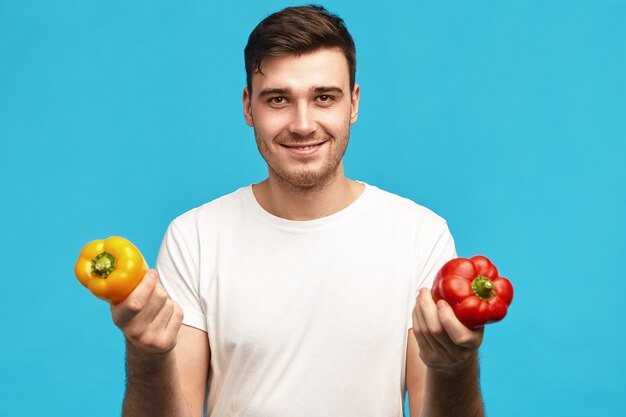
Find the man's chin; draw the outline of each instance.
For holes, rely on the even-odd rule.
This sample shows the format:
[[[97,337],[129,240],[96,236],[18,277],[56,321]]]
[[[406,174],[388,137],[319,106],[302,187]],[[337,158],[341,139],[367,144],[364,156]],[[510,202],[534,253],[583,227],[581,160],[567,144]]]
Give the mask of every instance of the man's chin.
[[[287,186],[291,189],[296,191],[307,192],[322,189],[332,181],[336,177],[337,173],[336,171],[324,172],[311,172],[313,171],[295,173],[291,174],[277,175],[278,179],[282,184]]]

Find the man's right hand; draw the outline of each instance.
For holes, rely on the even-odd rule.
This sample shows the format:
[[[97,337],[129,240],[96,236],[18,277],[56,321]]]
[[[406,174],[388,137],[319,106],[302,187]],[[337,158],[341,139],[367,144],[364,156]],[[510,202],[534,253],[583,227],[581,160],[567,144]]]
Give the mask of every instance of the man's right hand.
[[[169,298],[164,288],[157,283],[157,274],[156,270],[149,270],[139,284],[128,297],[121,302],[110,306],[113,322],[125,335],[128,347],[143,355],[162,354],[169,352],[175,347],[178,333],[183,319],[183,313],[179,305]]]

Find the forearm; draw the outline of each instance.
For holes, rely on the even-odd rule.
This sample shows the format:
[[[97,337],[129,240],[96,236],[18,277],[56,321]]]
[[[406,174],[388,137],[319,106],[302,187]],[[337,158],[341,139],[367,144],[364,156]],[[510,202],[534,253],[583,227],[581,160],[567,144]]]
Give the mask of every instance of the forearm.
[[[128,346],[127,351],[127,361],[126,365],[127,379],[126,392],[123,405],[123,417],[191,417],[189,408],[183,396],[179,380],[174,351],[157,356],[145,357],[138,353]]]
[[[423,404],[418,417],[445,417],[449,416],[470,417],[483,417],[485,413],[479,383],[479,374],[478,353],[476,352],[463,367],[453,372],[449,371],[444,372],[431,369],[426,370],[426,385]]]

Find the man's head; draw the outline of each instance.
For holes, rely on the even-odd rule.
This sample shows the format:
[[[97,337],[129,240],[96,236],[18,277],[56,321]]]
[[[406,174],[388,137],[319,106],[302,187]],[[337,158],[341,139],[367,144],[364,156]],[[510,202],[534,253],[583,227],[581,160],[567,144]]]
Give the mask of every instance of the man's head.
[[[343,21],[339,16],[330,13],[320,6],[309,5],[307,6],[290,7],[269,16],[259,23],[250,35],[244,53],[245,58],[246,76],[248,90],[252,92],[252,79],[255,72],[262,72],[262,62],[264,58],[291,55],[299,55],[324,48],[339,48],[343,53],[348,63],[350,82],[350,88],[354,88],[356,68],[356,52],[354,42]]]
[[[351,126],[357,119],[360,91],[358,84],[354,82],[354,44],[341,19],[328,13],[320,7],[307,6],[295,8],[289,8],[268,17],[255,28],[246,49],[246,64],[248,72],[248,86],[244,89],[242,99],[246,123],[254,129],[258,149],[268,165],[270,182],[274,181],[298,190],[320,189],[343,175],[342,159],[348,144]]]

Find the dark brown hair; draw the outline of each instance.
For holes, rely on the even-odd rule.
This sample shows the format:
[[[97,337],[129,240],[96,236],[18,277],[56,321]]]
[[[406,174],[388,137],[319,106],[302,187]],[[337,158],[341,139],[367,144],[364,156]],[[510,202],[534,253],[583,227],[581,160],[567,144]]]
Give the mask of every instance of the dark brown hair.
[[[262,60],[267,57],[275,57],[295,54],[299,55],[322,48],[339,47],[343,52],[348,62],[350,79],[350,88],[353,89],[355,83],[356,63],[356,52],[354,42],[344,23],[343,19],[336,15],[329,13],[324,7],[315,5],[305,5],[307,6],[288,7],[267,17],[258,24],[250,35],[244,51],[247,87],[251,93],[252,74],[257,71],[262,73],[260,68]]]

